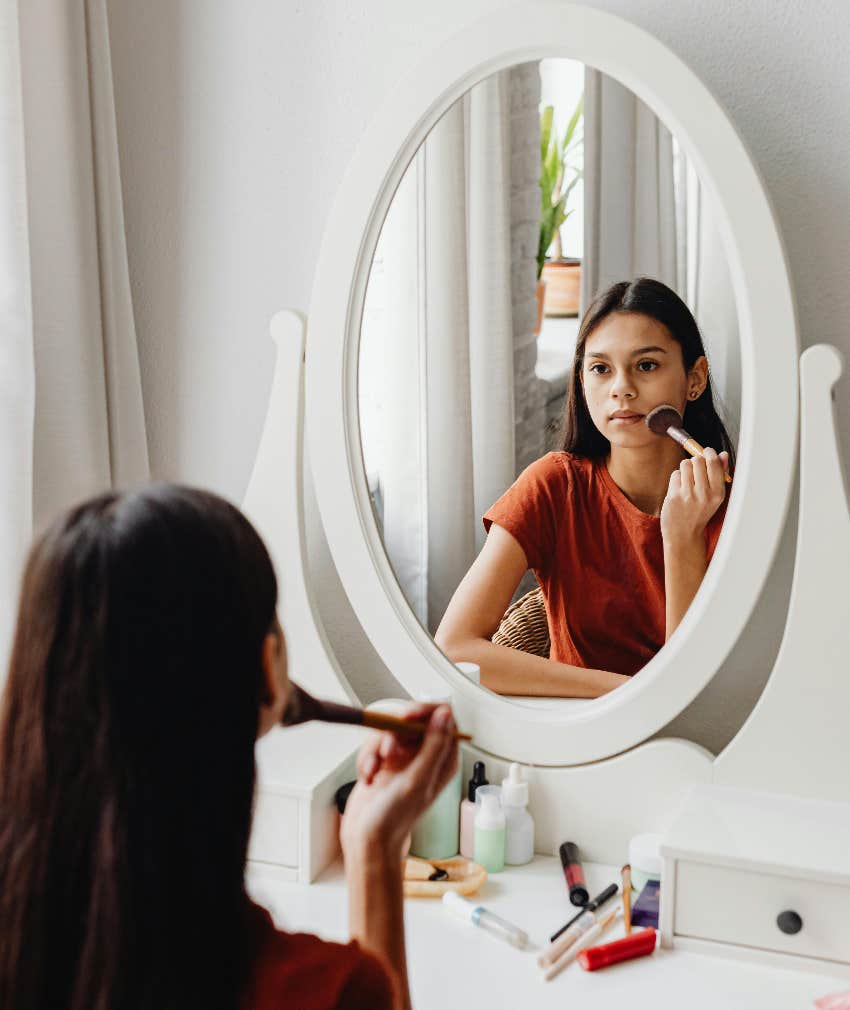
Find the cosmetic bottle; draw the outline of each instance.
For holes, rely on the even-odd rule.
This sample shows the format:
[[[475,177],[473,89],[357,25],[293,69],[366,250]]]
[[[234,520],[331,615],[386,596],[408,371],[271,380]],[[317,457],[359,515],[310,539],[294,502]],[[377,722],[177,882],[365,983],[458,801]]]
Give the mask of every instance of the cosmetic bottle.
[[[459,813],[462,783],[462,772],[458,761],[458,768],[453,776],[425,813],[420,818],[413,829],[410,850],[411,854],[424,859],[445,859],[457,856],[459,849]],[[450,696],[422,695],[416,700],[436,704],[450,704]]]
[[[468,859],[473,859],[474,851],[475,794],[478,787],[487,785],[488,781],[485,776],[485,764],[478,760],[473,767],[473,774],[468,784],[466,797],[462,800],[460,808],[460,854]]]
[[[528,784],[521,779],[520,765],[512,762],[509,769],[509,776],[503,780],[501,796],[506,824],[505,863],[511,865],[522,865],[531,861],[534,853],[534,822],[527,809],[528,799]]]
[[[504,869],[506,824],[501,802],[501,788],[495,784],[477,787],[475,794],[474,849],[474,861],[482,866],[489,873],[499,872]]]

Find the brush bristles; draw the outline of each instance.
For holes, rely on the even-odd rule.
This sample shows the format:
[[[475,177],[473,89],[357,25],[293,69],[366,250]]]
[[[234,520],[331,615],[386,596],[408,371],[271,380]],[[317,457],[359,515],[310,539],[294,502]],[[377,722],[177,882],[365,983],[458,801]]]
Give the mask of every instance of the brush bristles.
[[[656,434],[661,435],[666,435],[669,427],[682,428],[682,420],[681,416],[675,408],[667,404],[662,404],[655,408],[646,415],[645,420],[646,425]]]

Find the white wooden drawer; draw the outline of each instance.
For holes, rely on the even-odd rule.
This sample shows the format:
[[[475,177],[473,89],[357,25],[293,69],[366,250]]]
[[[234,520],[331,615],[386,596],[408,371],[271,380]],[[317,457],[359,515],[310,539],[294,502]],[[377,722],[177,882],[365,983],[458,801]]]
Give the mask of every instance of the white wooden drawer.
[[[256,796],[248,858],[256,861],[272,863],[295,869],[299,868],[300,804],[297,798],[277,794],[259,789]]]
[[[850,887],[779,875],[682,860],[676,860],[676,870],[673,934],[679,936],[707,940],[793,955],[850,963]],[[780,913],[791,910],[802,918],[802,929],[792,935],[782,932],[776,922]]]

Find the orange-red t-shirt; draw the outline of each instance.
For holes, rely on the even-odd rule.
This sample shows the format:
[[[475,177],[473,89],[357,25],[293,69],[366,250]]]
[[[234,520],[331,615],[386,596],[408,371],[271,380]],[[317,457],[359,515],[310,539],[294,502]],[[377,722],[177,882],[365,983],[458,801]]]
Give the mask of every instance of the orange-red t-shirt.
[[[394,986],[388,971],[377,957],[362,950],[356,941],[345,945],[323,941],[315,935],[282,932],[275,928],[268,912],[258,906],[252,906],[250,919],[256,953],[247,987],[241,1003],[242,1010],[378,1010],[393,1010]]]
[[[495,522],[517,539],[544,592],[551,641],[550,658],[576,666],[633,675],[655,655],[665,641],[665,602],[663,549],[659,518],[643,513],[628,499],[609,474],[605,460],[594,460],[564,452],[552,452],[531,464],[483,517],[486,530]],[[727,508],[725,501],[706,526],[707,557],[711,559]]]

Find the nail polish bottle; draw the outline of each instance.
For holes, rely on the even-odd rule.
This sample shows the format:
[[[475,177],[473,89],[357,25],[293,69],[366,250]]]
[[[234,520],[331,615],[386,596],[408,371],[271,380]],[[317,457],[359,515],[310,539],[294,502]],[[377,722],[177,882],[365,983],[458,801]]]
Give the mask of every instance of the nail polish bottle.
[[[473,774],[468,783],[467,795],[460,804],[460,854],[466,858],[473,859],[474,853],[475,792],[479,786],[487,785],[488,781],[485,776],[485,766],[483,762],[477,760],[473,766]]]

